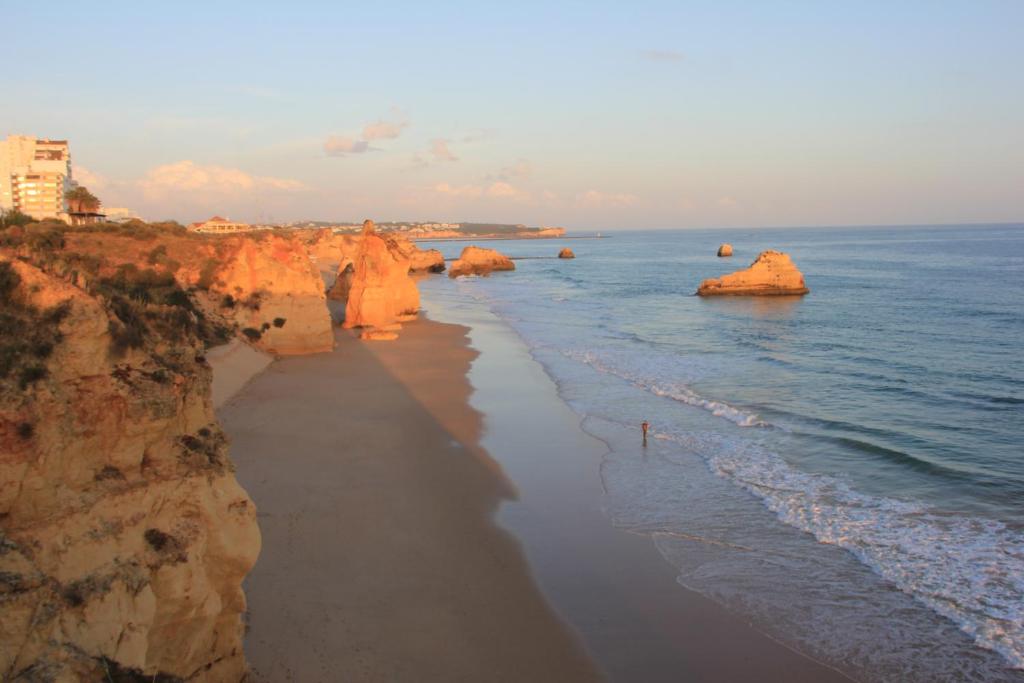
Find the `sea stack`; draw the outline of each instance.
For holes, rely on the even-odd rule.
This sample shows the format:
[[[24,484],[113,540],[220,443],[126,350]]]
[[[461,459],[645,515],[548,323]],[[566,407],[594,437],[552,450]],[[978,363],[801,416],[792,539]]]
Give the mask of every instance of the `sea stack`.
[[[463,275],[488,275],[491,271],[514,270],[516,266],[508,257],[495,250],[482,248],[474,246],[467,246],[463,250],[459,258],[450,265],[449,276],[453,278]]]
[[[419,308],[419,291],[409,275],[409,259],[403,257],[393,241],[376,235],[373,222],[367,219],[364,223],[363,234],[359,249],[354,260],[352,278],[349,283],[344,326],[348,328],[387,328],[389,332],[397,329],[391,326],[415,317]],[[364,338],[380,339],[393,338],[389,335],[368,335]]]
[[[717,252],[717,257],[731,257],[733,254],[733,249],[732,245],[727,243],[723,243],[719,248]]]
[[[575,258],[575,254],[570,248],[564,248],[559,251],[558,258],[563,259],[571,259]]]
[[[410,272],[417,273],[427,272],[434,273],[444,272],[445,268],[445,262],[442,253],[436,249],[422,250],[405,236],[394,236],[394,244],[404,257],[409,259],[410,265]]]
[[[697,295],[703,296],[722,295],[803,295],[809,292],[802,275],[787,254],[769,249],[759,254],[749,268],[716,278],[704,280],[697,289]]]

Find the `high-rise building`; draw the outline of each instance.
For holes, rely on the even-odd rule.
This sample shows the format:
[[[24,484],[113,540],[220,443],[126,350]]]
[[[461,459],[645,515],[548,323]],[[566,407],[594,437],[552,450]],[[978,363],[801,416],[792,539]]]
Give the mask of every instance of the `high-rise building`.
[[[13,135],[0,142],[0,208],[7,210],[17,210],[38,220],[49,218],[67,218],[66,191],[72,187],[71,162],[67,140],[38,139],[34,137]]]

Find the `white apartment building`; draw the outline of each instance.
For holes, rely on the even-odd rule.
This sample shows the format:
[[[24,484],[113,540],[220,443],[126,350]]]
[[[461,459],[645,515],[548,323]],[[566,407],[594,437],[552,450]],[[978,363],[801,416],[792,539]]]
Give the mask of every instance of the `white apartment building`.
[[[20,211],[38,220],[49,218],[67,219],[66,191],[72,187],[71,162],[67,140],[53,140],[11,135],[5,140],[0,140],[0,209]]]

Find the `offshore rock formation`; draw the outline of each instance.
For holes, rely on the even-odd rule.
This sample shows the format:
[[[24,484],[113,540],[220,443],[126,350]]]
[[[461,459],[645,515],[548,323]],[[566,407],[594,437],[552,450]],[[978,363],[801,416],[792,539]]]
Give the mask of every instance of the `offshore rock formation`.
[[[696,293],[701,296],[722,295],[802,295],[810,291],[805,285],[803,277],[788,255],[781,252],[769,250],[761,253],[749,268],[716,278],[702,281]]]
[[[571,259],[575,258],[575,254],[571,249],[567,248],[562,248],[558,254],[558,258],[563,259]]]
[[[420,273],[425,272],[439,273],[445,271],[445,263],[442,253],[436,249],[423,250],[404,236],[395,236],[394,241],[395,246],[404,258],[408,259],[410,263],[410,272]]]
[[[209,290],[214,297],[212,303],[220,313],[235,322],[252,343],[269,352],[285,355],[325,352],[333,348],[333,333],[322,279],[305,246],[300,239],[270,235],[257,239],[242,238],[223,243],[220,261],[213,274]]]
[[[344,326],[348,328],[385,328],[392,332],[396,323],[407,321],[415,317],[419,309],[419,292],[414,282],[409,276],[410,261],[404,257],[394,238],[380,236],[375,233],[373,222],[368,220],[364,224],[364,232],[353,265],[353,272],[348,292]],[[384,334],[365,338],[385,338]]]
[[[242,647],[245,600],[240,583],[256,560],[260,545],[254,505],[236,481],[227,457],[226,439],[215,420],[210,399],[211,372],[188,320],[169,306],[145,304],[146,319],[132,317],[127,301],[107,300],[33,266],[0,255],[0,277],[5,315],[21,316],[19,334],[36,344],[22,349],[25,367],[15,376],[8,364],[0,378],[0,677],[4,680],[149,680],[155,677],[239,682],[246,673]],[[153,335],[137,339],[126,332],[136,324]],[[4,349],[18,349],[18,339],[7,338]]]
[[[731,257],[733,254],[733,246],[727,243],[723,243],[719,248],[717,252],[717,257]]]
[[[467,246],[463,250],[459,258],[450,265],[449,276],[453,278],[465,275],[488,275],[493,271],[514,270],[515,266],[511,259],[495,250],[482,248],[474,246]]]
[[[410,261],[410,272],[419,273],[425,272],[436,273],[442,272],[446,269],[444,258],[440,250],[435,249],[423,250],[413,245],[415,250],[409,255]]]

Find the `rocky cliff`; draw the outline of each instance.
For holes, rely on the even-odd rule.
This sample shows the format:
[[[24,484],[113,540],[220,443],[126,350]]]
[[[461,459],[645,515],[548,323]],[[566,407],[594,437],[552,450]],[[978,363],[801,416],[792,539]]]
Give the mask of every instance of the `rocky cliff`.
[[[320,273],[326,288],[330,289],[335,283],[338,276],[344,272],[347,265],[351,264],[359,247],[361,236],[335,233],[329,229],[295,231],[294,235],[306,246],[310,257],[316,265]]]
[[[460,257],[451,264],[448,276],[453,278],[464,275],[487,275],[494,271],[514,270],[515,266],[511,259],[495,250],[471,246],[467,246],[462,251]]]
[[[395,246],[403,257],[409,259],[411,273],[424,272],[438,273],[445,271],[445,262],[441,251],[436,249],[422,250],[405,236],[393,236]]]
[[[150,235],[125,229],[125,233],[70,231],[64,233],[65,249],[51,251],[51,257],[62,260],[86,282],[121,272],[171,278],[195,300],[205,318],[263,350],[282,355],[322,352],[333,349],[333,334],[326,302],[324,282],[306,244],[297,235],[260,232],[249,235],[207,236],[160,231]]]
[[[414,282],[409,276],[409,259],[405,257],[394,238],[379,235],[375,233],[372,221],[368,221],[354,260],[351,279],[345,286],[348,290],[344,326],[348,328],[364,328],[364,338],[392,338],[397,325],[414,317],[419,309],[419,292]]]
[[[809,292],[802,275],[787,254],[770,250],[760,253],[749,268],[716,278],[703,280],[696,293],[701,296],[724,295],[803,295]]]
[[[253,345],[273,353],[287,355],[323,352],[333,349],[333,335],[322,278],[306,247],[298,238],[269,235],[255,239],[238,237],[219,243],[217,264],[213,269],[208,289],[210,296],[203,299],[206,308],[232,320]]]
[[[211,372],[202,355],[202,314],[170,278],[91,277],[88,290],[78,270],[46,271],[0,252],[0,487],[0,677],[4,680],[119,680],[182,679],[237,682],[244,677],[242,580],[255,561],[261,543],[253,503],[234,479],[224,436],[215,419],[210,399]]]

